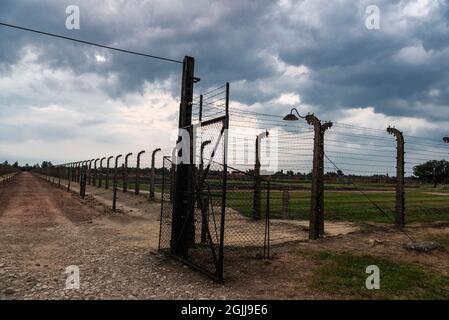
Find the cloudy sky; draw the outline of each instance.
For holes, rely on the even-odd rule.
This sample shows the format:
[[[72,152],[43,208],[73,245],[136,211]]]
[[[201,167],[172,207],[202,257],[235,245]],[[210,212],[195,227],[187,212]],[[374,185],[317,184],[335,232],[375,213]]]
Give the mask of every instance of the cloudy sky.
[[[438,139],[449,131],[449,0],[375,0],[229,1],[107,0],[103,1],[71,0],[0,0],[0,21],[127,49],[181,60],[186,54],[196,58],[196,75],[202,79],[196,90],[222,85],[227,81],[231,83],[231,107],[283,115],[294,105],[302,112],[314,112],[323,119],[377,128],[395,125],[410,134]],[[24,32],[0,26],[0,160],[35,163],[48,159],[58,163],[123,152],[169,146],[178,116],[181,65],[114,52]],[[80,7],[80,30],[66,29],[66,8],[69,4]],[[376,5],[380,10],[380,29],[368,29],[366,7]]]

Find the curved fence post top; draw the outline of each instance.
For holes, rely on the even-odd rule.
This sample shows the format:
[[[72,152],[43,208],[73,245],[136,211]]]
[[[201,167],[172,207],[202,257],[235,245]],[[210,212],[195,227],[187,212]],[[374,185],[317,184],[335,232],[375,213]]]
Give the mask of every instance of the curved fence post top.
[[[403,132],[393,127],[388,127],[387,130],[387,132],[391,135],[395,136],[397,140],[397,142],[402,143],[404,142]]]
[[[119,158],[123,157],[122,156],[121,153],[119,156],[118,154],[115,158],[115,165],[117,168]]]

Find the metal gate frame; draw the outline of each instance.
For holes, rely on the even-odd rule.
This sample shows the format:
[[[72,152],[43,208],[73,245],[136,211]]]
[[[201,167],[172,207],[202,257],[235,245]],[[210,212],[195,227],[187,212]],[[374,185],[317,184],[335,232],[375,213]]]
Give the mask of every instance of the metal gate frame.
[[[193,238],[185,235],[181,236],[177,239],[173,239],[173,233],[170,231],[170,242],[167,241],[168,228],[173,226],[173,220],[174,208],[173,204],[175,196],[172,192],[183,192],[182,190],[174,191],[173,187],[176,183],[173,178],[177,176],[173,171],[177,168],[168,157],[164,157],[164,165],[163,176],[159,244],[159,250],[203,273],[215,280],[219,282],[223,282],[224,266],[224,235],[227,181],[227,151],[229,119],[228,113],[226,115],[200,123],[199,126],[201,129],[222,123],[220,130],[206,167],[200,171],[195,164],[190,164],[190,170],[193,188],[191,195],[190,208],[185,217],[184,223],[182,227],[182,232],[191,232],[187,225],[188,221],[193,221]],[[214,207],[212,206],[212,215],[214,219],[216,241],[215,243],[209,228],[209,207],[205,208],[205,204],[203,200],[204,194],[207,194],[207,204],[212,203],[212,199],[217,196],[212,196],[210,186],[205,193],[204,188],[212,166],[218,166],[221,170],[220,185],[221,199],[219,213],[220,227],[216,228],[217,221],[215,219]],[[201,212],[201,229],[206,228],[205,232],[201,230],[201,239],[206,238],[206,243],[197,243],[196,239],[197,233],[195,229],[195,211],[199,209]],[[175,241],[189,239],[192,243],[182,244],[188,246],[187,253],[184,257],[176,253],[177,251],[172,249],[180,244]],[[210,250],[213,263],[208,266],[201,254],[205,253],[200,251],[202,246],[206,246],[206,251]],[[169,165],[172,171],[169,176],[170,180],[170,192],[169,201],[165,201],[167,198],[167,174],[166,169]],[[223,155],[222,163],[214,161],[217,151],[222,151]],[[195,250],[200,253],[199,260],[195,260]],[[185,128],[192,133],[194,125]],[[222,150],[218,150],[221,146]]]

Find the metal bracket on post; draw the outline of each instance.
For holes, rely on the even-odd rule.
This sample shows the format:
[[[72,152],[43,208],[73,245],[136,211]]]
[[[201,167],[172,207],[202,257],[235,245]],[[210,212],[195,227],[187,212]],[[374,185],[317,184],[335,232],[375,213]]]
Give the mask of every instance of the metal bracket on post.
[[[113,198],[112,209],[115,213],[116,209],[117,189],[117,177],[118,161],[121,156],[122,158],[122,155],[118,155],[115,159],[115,164],[113,182]]]
[[[106,170],[105,185],[105,189],[108,189],[109,187],[110,165],[110,160],[114,158],[114,156],[111,156],[107,158],[107,166]]]
[[[158,148],[154,150],[153,149],[151,163],[150,182],[150,186],[149,199],[152,201],[154,201],[155,197],[155,159],[156,153],[162,151],[160,150],[162,149]]]
[[[325,122],[324,124],[313,114],[309,114],[305,117],[308,124],[314,126],[314,140],[313,161],[311,195],[311,209],[310,216],[309,239],[317,239],[324,234],[324,133],[333,126],[332,122]]]
[[[139,182],[140,174],[140,159],[141,155],[145,153],[145,151],[143,150],[139,152],[137,156],[137,160],[135,176],[135,195],[138,195],[140,192],[140,180]]]
[[[253,219],[258,220],[261,218],[261,187],[260,166],[261,168],[260,159],[260,145],[262,139],[268,137],[269,133],[266,129],[266,131],[260,134],[256,137],[255,146],[255,160],[254,175],[254,179],[255,187],[254,185],[253,206],[253,216],[252,214]]]
[[[127,192],[128,186],[128,159],[132,154],[133,153],[128,153],[125,157],[125,159],[123,171],[122,176],[123,174],[123,183],[122,190],[125,194]]]
[[[397,143],[397,154],[396,158],[397,162],[396,167],[396,188],[395,221],[395,225],[400,228],[403,228],[405,225],[405,192],[404,188],[405,180],[404,176],[405,174],[405,163],[404,156],[405,152],[404,148],[405,144],[403,133],[396,128],[388,127],[387,132],[391,135],[395,136]]]

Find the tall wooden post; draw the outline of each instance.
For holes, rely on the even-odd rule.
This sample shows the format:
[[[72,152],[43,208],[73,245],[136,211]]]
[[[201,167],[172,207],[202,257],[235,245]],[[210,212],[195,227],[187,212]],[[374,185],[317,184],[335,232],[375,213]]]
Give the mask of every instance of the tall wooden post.
[[[324,234],[324,135],[327,130],[332,127],[332,122],[325,122],[323,125],[320,120],[312,114],[306,116],[307,123],[314,126],[314,139],[313,162],[312,176],[311,197],[311,209],[310,216],[309,239],[317,239]]]
[[[174,200],[173,205],[172,225],[171,236],[171,252],[177,256],[188,257],[188,248],[194,238],[195,233],[194,224],[194,218],[191,211],[192,201],[191,193],[193,189],[192,176],[192,163],[177,163]],[[178,129],[183,129],[190,126],[192,122],[192,111],[193,89],[195,80],[194,75],[194,58],[186,56],[183,62],[182,87],[181,92],[181,98]],[[178,141],[182,138],[179,136]],[[186,150],[180,151],[185,152]]]
[[[405,179],[405,169],[404,171],[405,163],[404,156],[405,152],[404,148],[405,144],[404,138],[402,132],[395,128],[388,127],[387,132],[395,137],[397,142],[397,150],[396,161],[397,159],[396,168],[396,193],[395,216],[395,225],[400,228],[403,228],[405,225],[405,193],[404,189]]]
[[[149,198],[150,200],[154,201],[155,197],[155,157],[157,152],[162,151],[160,150],[162,149],[158,148],[154,150],[153,150],[152,154],[151,163],[150,183],[150,187]]]

